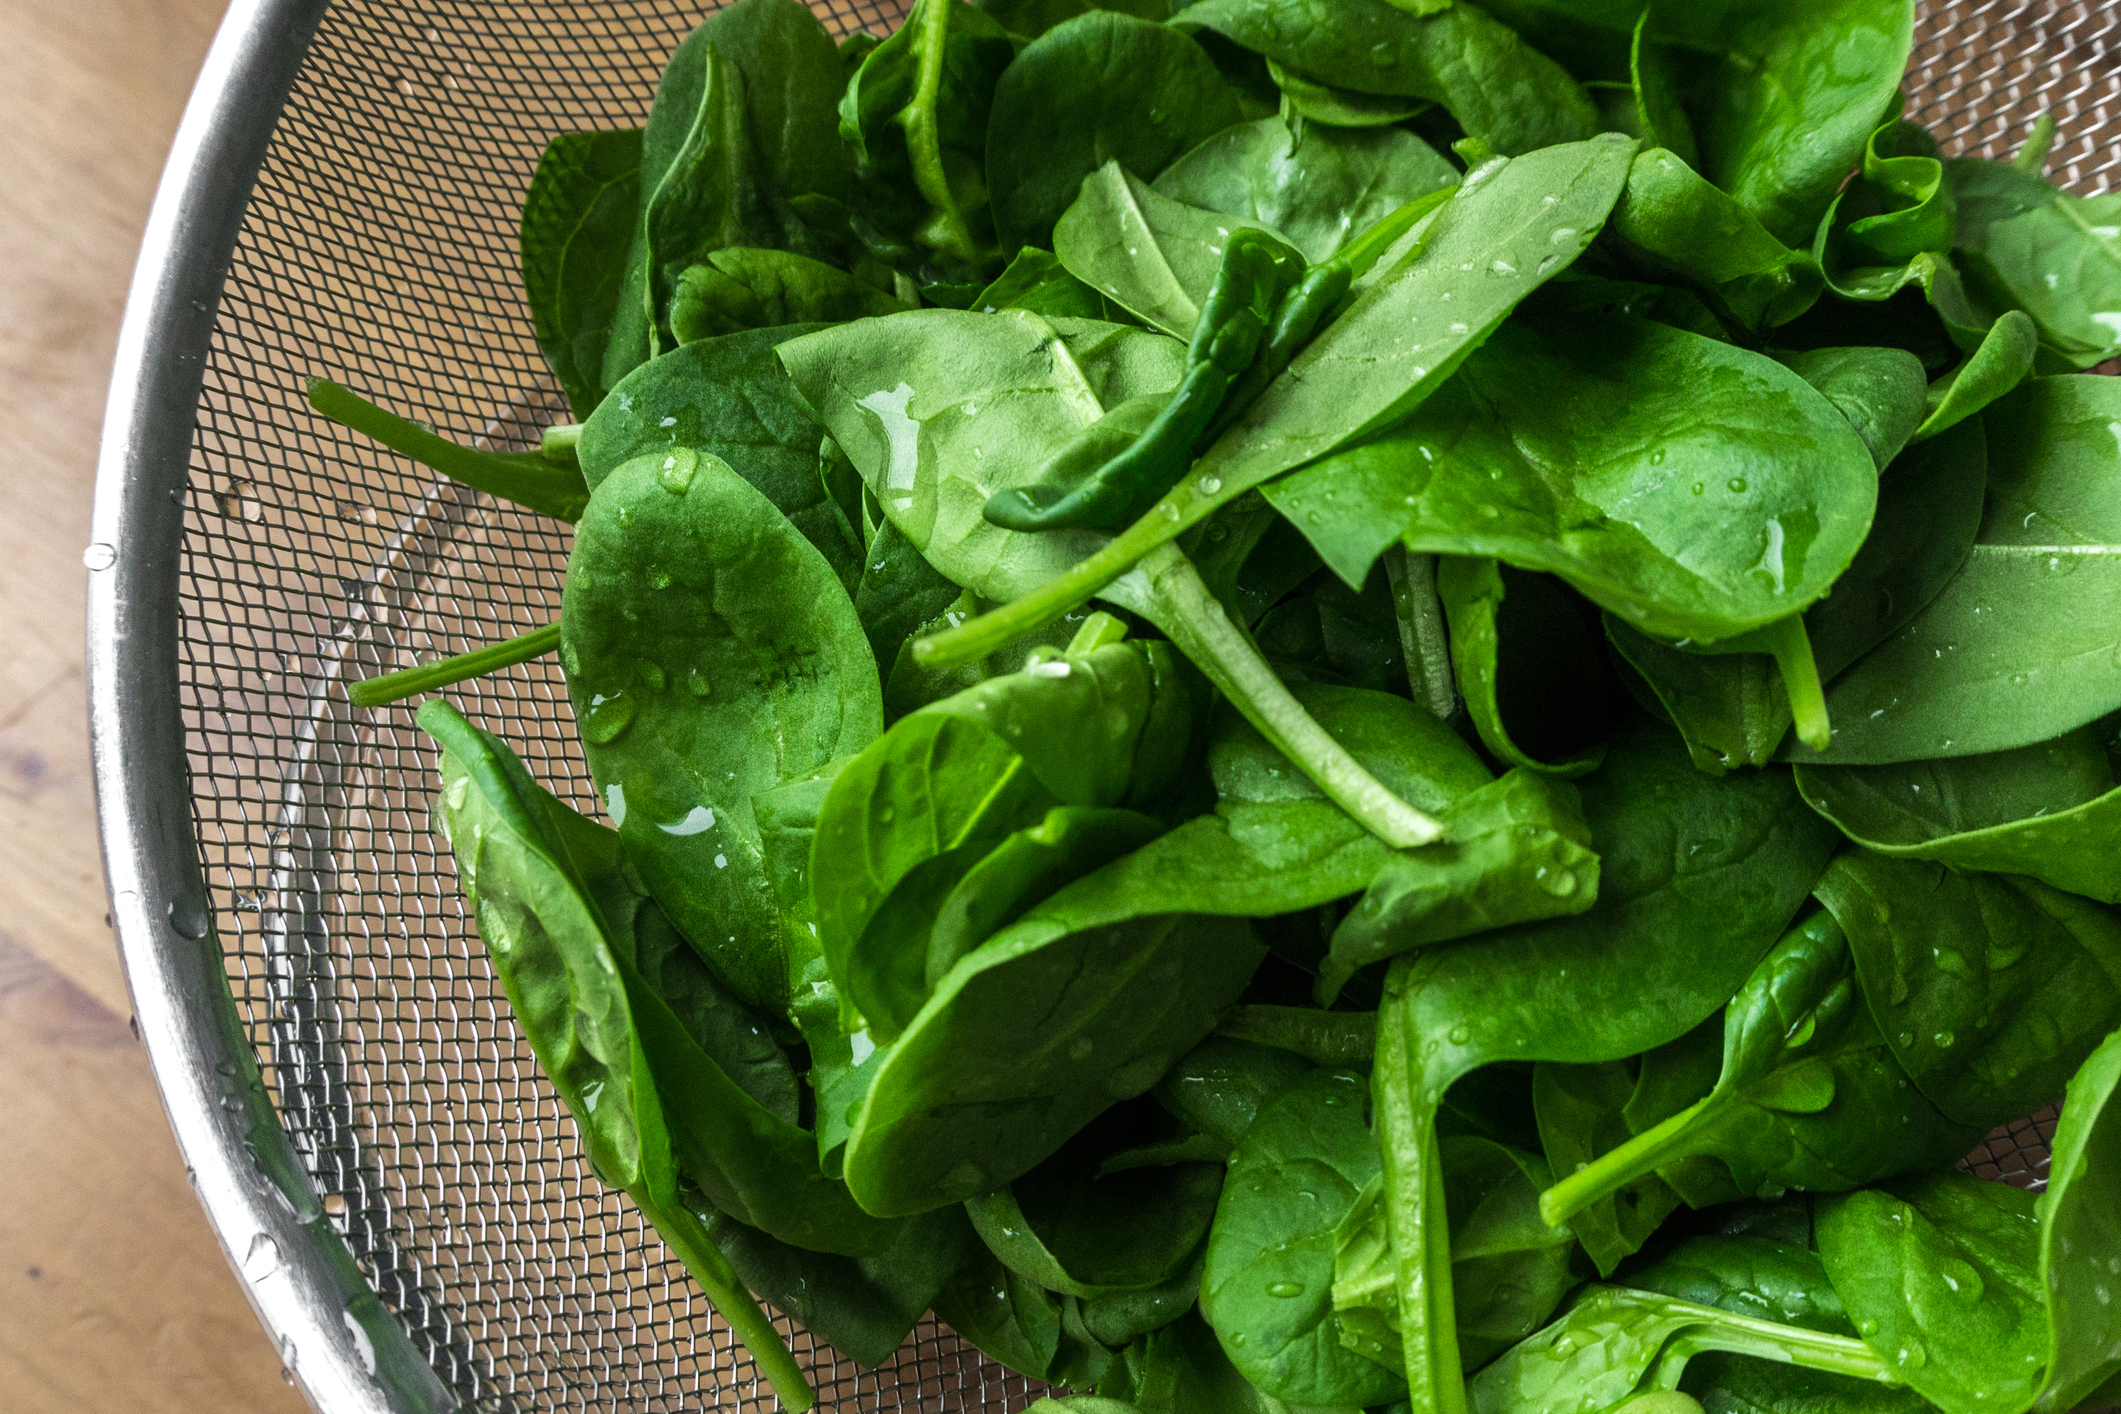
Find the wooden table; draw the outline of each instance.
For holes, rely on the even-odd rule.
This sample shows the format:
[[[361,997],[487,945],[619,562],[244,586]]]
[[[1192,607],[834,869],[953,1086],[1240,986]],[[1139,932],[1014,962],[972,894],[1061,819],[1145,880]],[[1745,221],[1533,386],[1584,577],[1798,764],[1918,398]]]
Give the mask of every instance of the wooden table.
[[[0,1406],[14,1414],[294,1413],[302,1409],[189,1189],[145,1061],[127,1026],[131,1007],[105,913],[86,740],[82,634],[84,577],[82,565],[104,395],[134,256],[169,141],[226,0],[0,0],[0,259],[0,392],[8,454],[0,486],[0,930]]]

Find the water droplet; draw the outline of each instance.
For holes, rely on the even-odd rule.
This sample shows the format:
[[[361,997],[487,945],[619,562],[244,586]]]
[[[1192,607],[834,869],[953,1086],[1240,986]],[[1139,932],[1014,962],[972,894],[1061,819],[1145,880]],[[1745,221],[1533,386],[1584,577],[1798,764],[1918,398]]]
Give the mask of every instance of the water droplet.
[[[279,1270],[281,1263],[281,1254],[276,1240],[269,1233],[259,1232],[253,1236],[243,1260],[242,1266],[244,1277],[253,1282],[263,1280]]]
[[[1705,482],[1696,481],[1692,483],[1691,490],[1692,494],[1697,495],[1701,495],[1705,493]]]
[[[1504,257],[1498,257],[1489,264],[1489,273],[1497,275],[1511,275],[1516,273],[1517,267]]]
[[[444,796],[446,807],[450,810],[461,810],[467,801],[470,788],[470,781],[468,777],[460,776],[451,782],[445,791]]]
[[[1915,1041],[1914,1033],[1902,1031],[1897,1038],[1898,1045],[1902,1049],[1911,1049]]]
[[[1554,873],[1552,877],[1542,880],[1543,885],[1549,893],[1559,898],[1566,898],[1571,896],[1578,890],[1579,882],[1575,874],[1567,870],[1561,870]]]
[[[1197,487],[1197,493],[1203,497],[1210,497],[1221,491],[1222,483],[1219,477],[1210,475],[1202,478]]]
[[[607,695],[594,695],[582,727],[584,737],[589,743],[600,745],[609,743],[623,734],[631,724],[637,712],[638,704],[633,698],[623,693]]]
[[[667,685],[667,678],[661,666],[645,658],[636,662],[637,679],[651,692],[661,693]]]
[[[93,542],[84,549],[82,559],[85,568],[92,572],[99,572],[111,569],[116,564],[117,554],[115,548],[110,544],[102,542]]]
[[[195,893],[185,892],[172,899],[168,906],[167,915],[172,929],[181,937],[195,941],[204,939],[210,931],[211,921],[203,900]]]
[[[1744,478],[1734,477],[1727,482],[1727,487],[1733,494],[1743,494],[1748,488],[1748,483]]]
[[[712,682],[703,671],[695,668],[688,675],[686,682],[687,689],[693,696],[704,699],[712,696]]]
[[[1267,1284],[1266,1291],[1269,1296],[1286,1299],[1301,1296],[1306,1289],[1302,1283],[1284,1280],[1279,1280]]]
[[[2079,557],[2075,556],[2052,555],[2047,558],[2045,568],[2051,574],[2062,576],[2074,573],[2080,565]]]
[[[1457,1047],[1465,1045],[1470,1041],[1471,1035],[1470,1028],[1464,1025],[1453,1026],[1448,1035],[1449,1042]]]
[[[699,455],[690,449],[679,448],[664,460],[657,474],[657,482],[665,491],[678,496],[686,495],[699,470]]]

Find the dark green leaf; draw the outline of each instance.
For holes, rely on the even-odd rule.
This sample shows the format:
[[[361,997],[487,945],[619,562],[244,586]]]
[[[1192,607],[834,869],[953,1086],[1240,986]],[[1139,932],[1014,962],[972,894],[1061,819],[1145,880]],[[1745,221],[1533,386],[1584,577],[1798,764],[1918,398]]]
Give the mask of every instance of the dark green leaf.
[[[1818,268],[1807,250],[1794,250],[1772,237],[1749,210],[1702,178],[1673,152],[1654,147],[1636,158],[1625,195],[1613,214],[1613,231],[1631,257],[1652,272],[1685,280],[1713,302],[1724,315],[1752,329],[1783,325],[1809,309],[1824,287]]]
[[[689,267],[676,279],[669,316],[672,333],[679,345],[747,330],[801,324],[830,323],[903,311],[907,307],[891,295],[826,263],[788,251],[734,247],[708,252],[705,264]]]
[[[1636,1077],[1626,1062],[1612,1061],[1594,1064],[1541,1063],[1536,1069],[1534,1095],[1541,1145],[1549,1171],[1565,1175],[1585,1170],[1635,1137],[1623,1113],[1636,1090]],[[1652,1172],[1606,1188],[1600,1198],[1555,1221],[1579,1240],[1602,1276],[1610,1277],[1622,1262],[1641,1248],[1671,1214],[1682,1206],[1682,1196]]]
[[[602,400],[604,358],[639,215],[642,133],[638,130],[562,134],[548,143],[523,202],[519,246],[526,296],[537,337],[578,419],[586,419]]]
[[[1604,658],[1588,624],[1568,596],[1545,577],[1509,569],[1492,559],[1442,556],[1437,565],[1437,586],[1447,618],[1455,680],[1482,742],[1495,757],[1509,764],[1564,777],[1580,775],[1597,767],[1616,708],[1604,680]]]

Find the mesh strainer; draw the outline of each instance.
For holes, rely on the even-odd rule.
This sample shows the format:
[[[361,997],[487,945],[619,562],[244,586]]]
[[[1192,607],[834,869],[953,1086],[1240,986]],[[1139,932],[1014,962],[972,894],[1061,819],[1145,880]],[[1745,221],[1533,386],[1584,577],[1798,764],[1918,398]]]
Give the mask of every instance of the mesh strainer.
[[[514,258],[517,203],[549,135],[640,122],[664,58],[710,0],[235,0],[185,118],[149,227],[119,347],[89,549],[92,728],[113,914],[146,1042],[192,1179],[292,1376],[323,1411],[771,1408],[752,1365],[633,1210],[596,1180],[516,1028],[425,820],[433,756],[404,710],[351,711],[343,682],[498,639],[555,615],[567,539],[552,523],[426,475],[307,411],[300,379],[323,372],[457,436],[518,447],[565,410],[533,341]],[[1955,151],[2004,156],[2043,109],[2061,119],[2056,178],[2085,194],[2106,189],[2121,158],[2121,6],[2053,1],[1927,4],[1910,106]],[[870,1373],[792,1330],[826,1409],[1014,1411],[1035,1393],[927,1321],[887,1367]],[[514,669],[452,694],[565,798],[592,804],[558,672],[547,662]],[[1982,1176],[2041,1184],[2052,1114],[2000,1130],[1970,1162]],[[900,0],[812,0],[834,31],[895,26]]]

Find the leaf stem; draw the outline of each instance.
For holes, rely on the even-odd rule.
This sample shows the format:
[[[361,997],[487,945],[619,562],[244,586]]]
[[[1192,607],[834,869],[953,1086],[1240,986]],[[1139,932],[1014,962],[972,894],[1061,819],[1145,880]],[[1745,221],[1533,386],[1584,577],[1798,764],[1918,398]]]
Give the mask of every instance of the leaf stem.
[[[415,695],[436,691],[520,663],[530,661],[555,651],[560,647],[561,627],[557,622],[473,651],[353,683],[348,687],[348,697],[356,707],[377,707]]]
[[[629,1195],[704,1291],[716,1312],[737,1336],[784,1406],[796,1414],[803,1414],[816,1404],[816,1395],[779,1332],[741,1282],[725,1256],[694,1215],[677,1202],[665,1208],[652,1201],[641,1186],[628,1189]]]
[[[1373,1061],[1377,1035],[1377,1016],[1370,1012],[1333,1012],[1310,1008],[1252,1004],[1233,1007],[1222,1015],[1214,1031],[1217,1035],[1250,1041],[1295,1052],[1323,1066],[1368,1066]]]
[[[392,413],[329,380],[313,377],[307,384],[308,401],[316,411],[460,483],[570,523],[579,518],[590,494],[571,446],[559,452],[497,453],[466,447],[442,437],[422,425]]]
[[[1792,710],[1798,739],[1814,751],[1825,752],[1831,747],[1832,732],[1822,685],[1802,615],[1792,615],[1758,631],[1763,647],[1775,657]]]
[[[2041,113],[2036,119],[2024,144],[2012,160],[2011,165],[2019,171],[2036,176],[2043,175],[2058,126],[2052,110]]]
[[[1185,555],[1173,545],[1162,545],[1145,558],[1140,567],[1150,593],[1151,617],[1248,720],[1340,807],[1393,849],[1418,847],[1443,837],[1442,825],[1392,794],[1308,713],[1269,666],[1240,626],[1234,623]]]
[[[1718,1308],[1704,1308],[1702,1322],[1677,1334],[1663,1353],[1651,1379],[1676,1385],[1687,1362],[1695,1355],[1714,1351],[1774,1361],[1802,1368],[1890,1385],[1903,1383],[1882,1357],[1862,1340],[1762,1321]]]
[[[1394,602],[1408,678],[1415,700],[1440,721],[1449,721],[1457,713],[1458,701],[1441,602],[1436,587],[1436,557],[1432,554],[1410,552],[1395,543],[1382,556]]]
[[[1591,1205],[1658,1168],[1683,1147],[1692,1127],[1717,1099],[1713,1094],[1620,1145],[1551,1185],[1539,1196],[1540,1215],[1548,1226],[1557,1228]]]

